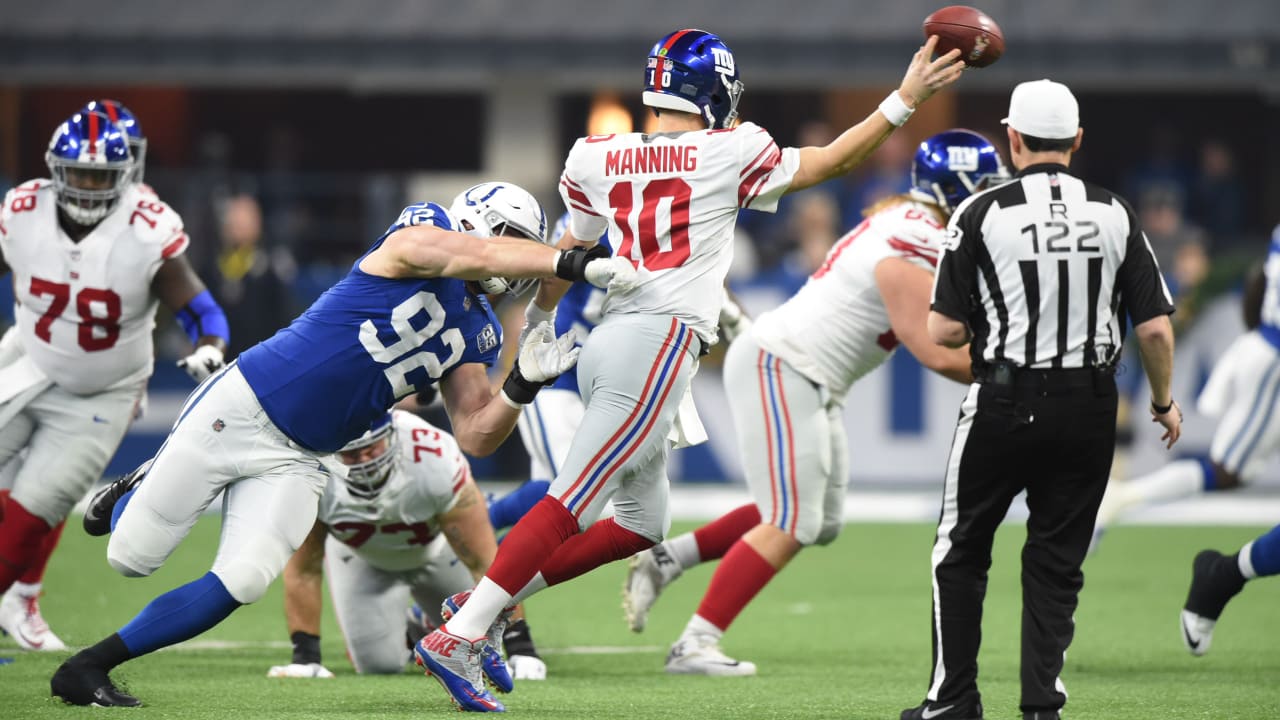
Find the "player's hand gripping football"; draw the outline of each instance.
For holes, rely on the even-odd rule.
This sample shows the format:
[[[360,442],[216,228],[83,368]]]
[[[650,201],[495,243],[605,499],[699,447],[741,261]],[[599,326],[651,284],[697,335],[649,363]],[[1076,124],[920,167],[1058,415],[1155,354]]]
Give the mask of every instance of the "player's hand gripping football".
[[[178,361],[177,366],[185,370],[190,377],[198,383],[202,382],[212,374],[222,368],[225,364],[223,351],[212,345],[202,345],[196,348],[194,352]]]
[[[955,49],[935,59],[933,55],[938,42],[937,36],[931,36],[913,57],[898,91],[905,102],[914,107],[918,106],[939,90],[956,81],[966,66],[960,58],[960,49]]]
[[[274,666],[269,669],[266,677],[273,678],[333,678],[334,674],[319,663],[309,663],[305,664],[293,663],[288,665]]]
[[[576,334],[572,329],[557,338],[550,322],[541,322],[531,330],[520,348],[517,363],[521,377],[531,382],[540,383],[552,380],[572,368],[576,364],[580,350],[576,345]]]

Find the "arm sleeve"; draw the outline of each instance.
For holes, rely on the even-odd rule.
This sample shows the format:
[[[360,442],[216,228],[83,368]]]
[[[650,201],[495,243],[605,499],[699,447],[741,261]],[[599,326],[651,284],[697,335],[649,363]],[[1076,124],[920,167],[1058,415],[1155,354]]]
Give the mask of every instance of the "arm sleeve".
[[[779,200],[788,190],[799,167],[799,150],[795,148],[781,149],[766,130],[747,123],[732,132],[743,133],[741,145],[738,182],[738,207],[767,212],[776,212]]]
[[[980,214],[970,209],[961,208],[951,219],[944,239],[935,274],[930,309],[956,320],[967,322],[971,310],[977,274],[975,246],[982,241]]]
[[[1132,324],[1136,325],[1160,315],[1171,315],[1175,309],[1171,296],[1162,276],[1149,242],[1141,228],[1131,207],[1121,200],[1129,230],[1127,238],[1125,256],[1117,272],[1116,281],[1124,307],[1126,307]]]

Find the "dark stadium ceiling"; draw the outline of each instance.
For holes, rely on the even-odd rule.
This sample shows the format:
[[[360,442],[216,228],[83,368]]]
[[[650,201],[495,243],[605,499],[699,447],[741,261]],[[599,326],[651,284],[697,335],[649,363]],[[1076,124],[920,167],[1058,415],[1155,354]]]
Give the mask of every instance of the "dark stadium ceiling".
[[[540,83],[557,90],[634,85],[641,74],[643,56],[655,38],[679,26],[699,26],[719,32],[734,49],[748,86],[811,88],[874,86],[896,82],[919,39],[920,20],[943,3],[936,0],[650,0],[644,3],[597,0],[221,0],[212,4],[167,0],[120,0],[86,13],[87,0],[0,1],[0,71],[6,82],[22,84],[143,83],[256,86],[310,85],[377,90],[480,89],[511,81]],[[1009,47],[1000,63],[966,77],[969,86],[1003,87],[1028,77],[1045,76],[1098,87],[1163,86],[1260,90],[1280,94],[1280,0],[1072,0],[991,0],[975,3],[1001,23]]]

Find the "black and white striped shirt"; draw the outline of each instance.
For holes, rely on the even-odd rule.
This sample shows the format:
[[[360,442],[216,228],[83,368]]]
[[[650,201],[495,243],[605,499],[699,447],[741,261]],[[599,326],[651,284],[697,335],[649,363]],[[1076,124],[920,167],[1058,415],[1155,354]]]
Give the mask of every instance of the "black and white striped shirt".
[[[1040,164],[1024,168],[1012,182],[967,198],[952,216],[935,277],[931,309],[954,319],[967,322],[973,333],[971,356],[976,366],[1004,359],[1022,367],[1065,369],[1114,364],[1123,340],[1126,312],[1134,325],[1175,310],[1154,255],[1131,207],[1117,195],[1072,176],[1064,165]]]

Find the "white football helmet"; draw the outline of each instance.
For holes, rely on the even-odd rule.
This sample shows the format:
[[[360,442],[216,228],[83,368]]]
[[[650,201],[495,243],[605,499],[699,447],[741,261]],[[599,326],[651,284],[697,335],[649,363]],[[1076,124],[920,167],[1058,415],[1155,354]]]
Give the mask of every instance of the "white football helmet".
[[[497,236],[522,237],[548,245],[546,216],[537,200],[527,191],[513,183],[485,182],[469,188],[457,196],[450,207],[450,213],[461,222],[463,231],[480,238]],[[494,294],[507,293],[518,295],[533,286],[535,279],[511,279],[496,277],[478,281],[485,292]]]
[[[339,460],[347,465],[348,471],[346,482],[349,492],[355,496],[368,499],[377,496],[389,478],[396,455],[396,437],[391,413],[387,413],[372,424],[370,429],[354,440],[348,443],[338,451]],[[376,455],[366,460],[349,462],[345,454],[356,452],[375,444],[386,438],[386,446]]]

